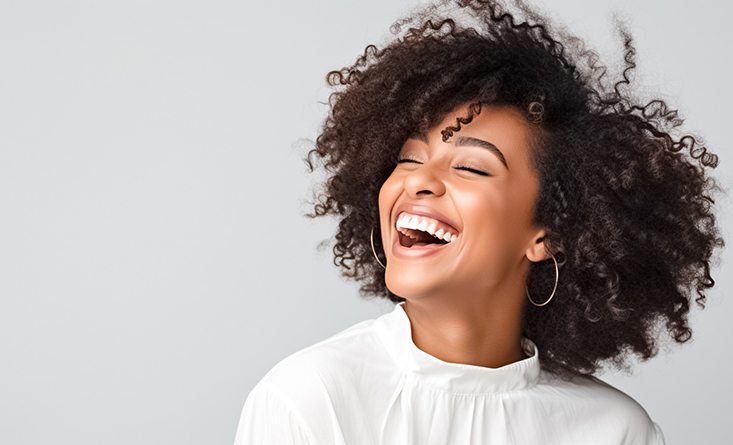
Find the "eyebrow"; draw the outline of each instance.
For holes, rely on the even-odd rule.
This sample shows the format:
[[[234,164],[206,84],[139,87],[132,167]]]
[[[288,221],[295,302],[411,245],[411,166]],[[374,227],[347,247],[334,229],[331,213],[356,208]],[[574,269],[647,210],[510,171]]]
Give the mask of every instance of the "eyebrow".
[[[499,159],[508,171],[509,169],[506,159],[501,151],[492,143],[484,140],[469,136],[458,135],[455,139],[454,146],[476,146],[487,149]],[[423,133],[416,133],[409,137],[412,139],[416,139],[427,144],[428,142],[427,136]]]

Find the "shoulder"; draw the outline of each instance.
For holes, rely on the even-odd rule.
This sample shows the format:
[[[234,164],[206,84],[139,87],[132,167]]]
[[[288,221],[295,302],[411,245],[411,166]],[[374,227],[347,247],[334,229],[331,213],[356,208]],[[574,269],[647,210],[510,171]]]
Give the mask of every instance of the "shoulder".
[[[258,384],[248,395],[241,412],[235,436],[234,445],[256,444],[314,445],[319,443],[312,428],[299,409],[295,406],[276,389],[265,384]]]
[[[378,352],[378,338],[373,330],[373,319],[359,322],[328,337],[316,343],[301,349],[285,357],[275,364],[264,376],[258,384],[267,385],[278,389],[283,393],[295,396],[305,390],[313,392],[314,388],[330,386],[335,380],[343,378],[370,357]]]
[[[621,444],[665,445],[665,440],[661,427],[654,421],[647,411],[635,398],[618,388],[595,376],[590,376],[586,378],[578,378],[571,381],[546,380],[544,384],[561,393],[565,402],[573,406],[567,411],[574,415],[581,425],[599,437],[616,437]]]
[[[273,419],[283,418],[283,423],[296,418],[298,424],[309,431],[309,435],[316,438],[316,443],[325,444],[338,442],[338,438],[333,436],[339,429],[339,417],[352,410],[353,400],[358,400],[363,391],[362,386],[374,384],[374,373],[365,368],[377,366],[387,355],[380,350],[380,341],[373,329],[374,319],[359,322],[316,343],[299,350],[280,360],[262,377],[249,394],[250,412],[271,412],[265,415]]]

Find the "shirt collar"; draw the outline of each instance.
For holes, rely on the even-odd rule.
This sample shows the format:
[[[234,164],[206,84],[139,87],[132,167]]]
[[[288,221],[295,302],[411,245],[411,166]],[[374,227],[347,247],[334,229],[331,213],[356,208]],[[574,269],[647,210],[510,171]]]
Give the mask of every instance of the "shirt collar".
[[[402,302],[395,305],[394,310],[377,318],[374,325],[377,332],[391,357],[403,371],[420,381],[432,387],[455,393],[491,393],[516,390],[528,388],[536,384],[540,373],[540,367],[537,345],[527,337],[521,336],[521,345],[528,358],[496,368],[492,368],[473,365],[447,362],[439,359],[419,349],[412,340],[411,324]]]

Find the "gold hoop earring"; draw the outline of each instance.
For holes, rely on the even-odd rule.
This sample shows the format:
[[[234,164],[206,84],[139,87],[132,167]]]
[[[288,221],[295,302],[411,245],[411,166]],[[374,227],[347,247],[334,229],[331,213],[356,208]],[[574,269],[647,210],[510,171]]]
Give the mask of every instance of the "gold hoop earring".
[[[528,289],[525,283],[525,288],[527,297],[532,304],[539,307],[543,306],[547,304],[551,301],[554,296],[557,286],[559,278],[559,273],[558,264],[554,256],[550,253],[554,262],[556,277],[555,284],[551,295],[547,301],[541,304],[535,303],[531,298]]]
[[[379,264],[385,269],[386,269],[386,266],[383,264],[382,263],[377,256],[374,246],[373,237],[373,232],[374,227],[372,225],[370,237],[371,246],[373,253],[374,256]]]

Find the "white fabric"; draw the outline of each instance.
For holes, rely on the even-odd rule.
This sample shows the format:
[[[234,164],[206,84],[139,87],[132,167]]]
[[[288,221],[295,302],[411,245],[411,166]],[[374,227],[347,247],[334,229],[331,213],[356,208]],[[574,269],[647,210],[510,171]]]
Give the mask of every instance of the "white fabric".
[[[326,339],[292,354],[275,365],[250,392],[244,404],[235,437],[234,445],[361,445],[504,444],[665,445],[664,433],[638,402],[620,390],[594,377],[570,382],[559,380],[540,368],[536,344],[525,336],[521,344],[529,358],[497,368],[445,362],[419,349],[412,340],[410,321],[400,302],[392,311],[377,318],[360,322]]]

